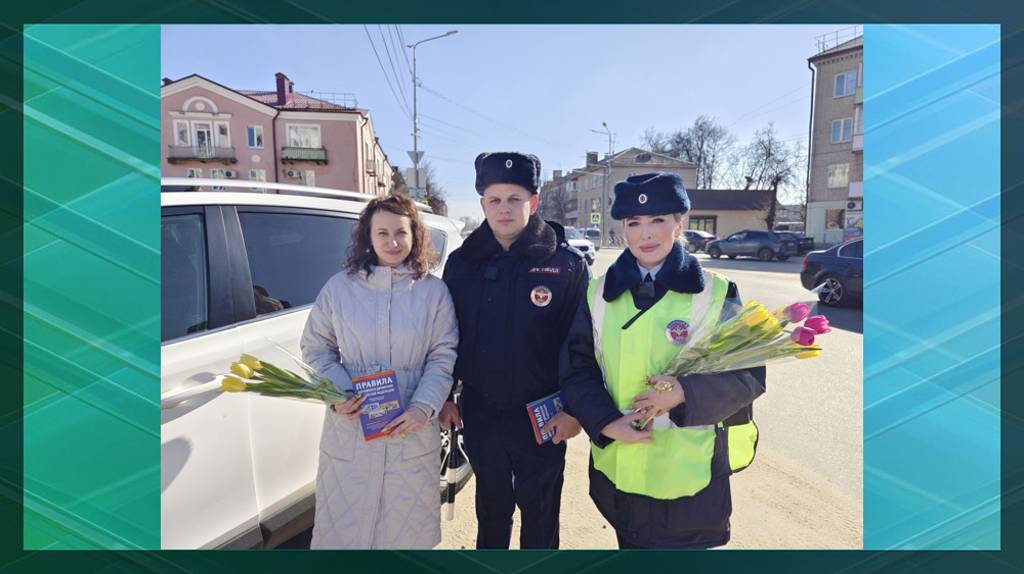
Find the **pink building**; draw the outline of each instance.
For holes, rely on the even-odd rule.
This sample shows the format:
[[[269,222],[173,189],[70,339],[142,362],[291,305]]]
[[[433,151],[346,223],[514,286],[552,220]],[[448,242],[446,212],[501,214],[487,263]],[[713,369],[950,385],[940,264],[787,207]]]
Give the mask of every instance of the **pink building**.
[[[391,191],[393,169],[376,138],[369,111],[307,96],[294,91],[293,83],[282,73],[277,73],[275,91],[235,90],[194,74],[175,81],[165,79],[161,91],[162,174],[169,177],[205,177],[297,183],[377,195],[383,195]]]

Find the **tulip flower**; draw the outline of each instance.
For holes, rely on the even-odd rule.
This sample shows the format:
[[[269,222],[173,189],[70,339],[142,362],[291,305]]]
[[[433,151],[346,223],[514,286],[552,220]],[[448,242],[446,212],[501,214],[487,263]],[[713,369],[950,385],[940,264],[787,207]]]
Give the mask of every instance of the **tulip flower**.
[[[784,309],[785,318],[794,323],[797,323],[806,318],[809,313],[810,309],[808,305],[801,303],[794,303]]]
[[[258,358],[248,354],[243,354],[238,362],[248,367],[254,371],[260,371],[264,367]]]
[[[240,379],[232,376],[224,376],[221,387],[224,392],[241,392],[246,390],[246,383]]]
[[[812,330],[819,335],[827,333],[831,331],[827,318],[821,315],[810,317],[804,322],[804,326]]]
[[[803,326],[795,328],[791,335],[791,340],[801,346],[808,346],[813,345],[816,332],[812,329]]]
[[[796,354],[795,357],[798,359],[805,359],[817,357],[821,354],[821,349],[815,349],[811,350],[805,352]]]
[[[247,365],[242,363],[234,362],[236,363],[232,363],[230,369],[232,373],[240,377],[244,378],[249,379],[253,378],[254,374],[253,369]]]

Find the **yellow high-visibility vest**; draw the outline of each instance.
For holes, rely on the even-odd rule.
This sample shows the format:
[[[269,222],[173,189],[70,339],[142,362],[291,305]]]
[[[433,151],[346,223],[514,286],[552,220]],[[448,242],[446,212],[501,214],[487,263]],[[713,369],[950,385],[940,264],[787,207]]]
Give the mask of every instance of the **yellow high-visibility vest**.
[[[685,322],[691,332],[718,321],[725,303],[729,282],[724,276],[705,270],[705,288],[700,294],[669,292],[623,331],[622,326],[639,313],[628,291],[609,304],[602,299],[605,276],[592,280],[588,288],[588,300],[593,318],[596,356],[605,378],[605,384],[616,406],[625,413],[635,396],[650,389],[646,382],[650,376],[661,374],[680,348],[669,335],[670,325]],[[652,441],[646,444],[627,444],[616,441],[603,448],[592,445],[593,465],[614,483],[619,490],[660,499],[674,499],[696,494],[710,483],[715,440],[715,427],[723,424],[678,428],[665,414],[653,420]],[[727,428],[730,467],[736,472],[752,463],[757,445],[757,427],[752,421]]]

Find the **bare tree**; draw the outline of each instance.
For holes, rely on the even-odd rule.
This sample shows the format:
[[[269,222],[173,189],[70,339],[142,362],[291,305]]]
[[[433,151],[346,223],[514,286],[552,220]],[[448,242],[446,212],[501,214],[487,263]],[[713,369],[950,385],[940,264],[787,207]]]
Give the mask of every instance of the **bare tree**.
[[[394,169],[391,178],[392,188],[392,192],[396,194],[408,195],[408,188],[404,177],[398,169]]]
[[[778,177],[778,185],[789,186],[796,184],[800,174],[798,173],[803,160],[800,150],[801,145],[786,145],[784,141],[779,141],[774,124],[770,123],[767,127],[756,131],[753,139],[741,149],[737,155],[737,164],[741,181],[748,182],[751,189],[771,189]]]
[[[732,156],[730,153],[735,143],[735,137],[714,118],[702,114],[695,119],[691,127],[670,133],[657,132],[653,127],[647,129],[641,137],[642,144],[651,151],[668,155],[693,163],[697,165],[697,179],[695,183],[696,189],[712,189],[716,183],[721,182],[729,169]]]
[[[568,194],[564,184],[555,186],[543,191],[540,196],[540,202],[538,211],[543,219],[557,222],[564,225],[566,220],[566,203],[568,199]]]
[[[431,207],[433,212],[440,215],[447,216],[446,190],[439,182],[435,170],[429,161],[425,161],[420,164],[425,180],[425,194],[423,200]]]
[[[730,157],[729,153],[735,142],[735,137],[715,119],[702,114],[695,120],[693,125],[685,131],[679,142],[681,146],[681,157],[697,165],[697,177],[696,188],[701,189],[713,189],[717,181],[723,179],[723,172],[727,170]]]
[[[772,190],[772,197],[766,221],[769,229],[774,226],[780,188],[788,198],[799,192],[805,171],[800,168],[806,165],[802,146],[799,141],[793,145],[788,145],[779,139],[773,124],[769,123],[767,127],[757,131],[751,141],[739,151],[736,157],[739,178],[744,184],[744,189]]]
[[[458,219],[463,222],[463,226],[462,233],[467,235],[474,230],[479,227],[480,221],[474,218],[467,216],[463,216]]]
[[[668,136],[657,130],[652,126],[647,128],[641,136],[641,147],[652,152],[678,157],[675,150],[671,149],[668,143]]]

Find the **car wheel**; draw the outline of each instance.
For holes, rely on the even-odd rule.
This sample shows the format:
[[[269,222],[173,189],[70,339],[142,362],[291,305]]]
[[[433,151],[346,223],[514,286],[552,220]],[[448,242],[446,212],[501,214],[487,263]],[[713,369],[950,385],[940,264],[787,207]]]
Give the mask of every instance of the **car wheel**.
[[[836,277],[827,274],[822,280],[823,288],[818,292],[819,301],[823,304],[829,306],[842,306],[845,302],[846,296],[845,287],[841,280]]]
[[[714,246],[707,250],[707,254],[713,259],[717,259],[721,257],[721,251],[718,247]]]
[[[771,261],[774,257],[772,250],[768,248],[761,248],[758,252],[758,258],[762,261]]]

